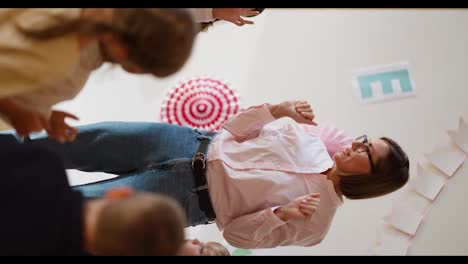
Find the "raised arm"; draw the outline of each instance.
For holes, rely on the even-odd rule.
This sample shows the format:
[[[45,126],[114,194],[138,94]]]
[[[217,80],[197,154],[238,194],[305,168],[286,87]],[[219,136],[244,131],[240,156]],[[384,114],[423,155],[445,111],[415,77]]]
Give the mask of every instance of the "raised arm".
[[[271,248],[279,246],[295,245],[300,246],[308,246],[321,242],[316,237],[308,232],[308,226],[312,223],[309,221],[314,215],[315,211],[319,205],[320,197],[318,193],[311,194],[299,197],[286,205],[274,208],[270,208],[254,213],[242,216],[235,219],[225,227],[223,234],[224,238],[232,245],[241,248]]]
[[[299,123],[313,125],[317,124],[312,120],[315,117],[309,104],[305,101],[286,101],[279,104],[265,104],[257,106],[253,106],[240,112],[229,119],[223,126],[223,128],[230,132],[234,137],[236,141],[241,142],[258,136],[265,125],[277,119],[284,117],[289,117]]]
[[[268,104],[271,114],[277,119],[284,117],[289,117],[298,123],[306,124],[311,125],[317,125],[313,120],[315,116],[312,109],[310,105],[307,101],[285,101],[279,104],[273,105]]]

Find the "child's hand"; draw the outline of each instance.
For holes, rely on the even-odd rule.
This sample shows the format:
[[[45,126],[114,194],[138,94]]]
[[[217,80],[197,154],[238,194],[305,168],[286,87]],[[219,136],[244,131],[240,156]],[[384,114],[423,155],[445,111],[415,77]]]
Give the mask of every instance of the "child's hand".
[[[72,142],[76,137],[79,131],[76,128],[72,127],[65,123],[65,118],[71,118],[76,120],[80,120],[75,116],[66,112],[58,111],[53,110],[49,122],[51,128],[47,130],[49,137],[53,138],[62,144],[66,142]]]
[[[254,22],[252,21],[243,19],[242,17],[249,17],[256,16],[261,12],[252,10],[252,8],[213,8],[213,18],[228,21],[237,25],[238,26],[242,26],[246,24],[254,24]]]
[[[43,131],[41,130],[45,129],[49,129],[49,124],[45,116],[40,113],[31,111],[23,108],[17,108],[15,112],[10,114],[8,117],[10,123],[14,128],[20,137],[28,136],[30,133]]]

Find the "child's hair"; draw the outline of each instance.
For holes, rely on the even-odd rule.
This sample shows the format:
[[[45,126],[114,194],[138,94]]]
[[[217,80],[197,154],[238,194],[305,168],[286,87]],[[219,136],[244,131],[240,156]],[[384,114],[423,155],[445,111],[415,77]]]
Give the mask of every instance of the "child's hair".
[[[227,248],[220,244],[221,243],[213,242],[206,242],[205,244],[204,242],[204,247],[202,252],[201,255],[204,256],[230,256],[230,253]]]
[[[17,26],[18,30],[28,37],[40,40],[45,40],[63,36],[70,33],[85,34],[90,35],[111,34],[124,45],[128,51],[129,59],[144,71],[159,77],[165,77],[178,71],[184,65],[191,53],[195,37],[198,32],[198,27],[187,10],[171,8],[116,8],[114,12],[112,22],[97,22],[86,18],[70,19],[59,16],[49,17],[58,22],[53,25],[44,29],[36,30],[23,29]]]
[[[204,22],[200,23],[200,31],[205,32],[207,31],[209,27],[213,26],[215,22],[219,21],[221,19],[215,19],[214,21],[206,22]],[[264,10],[266,8],[252,8],[253,11],[258,11],[260,15]]]
[[[95,235],[92,244],[92,253],[99,255],[117,255],[132,256],[148,255],[152,256],[165,255],[175,255],[183,245],[184,241],[185,214],[183,210],[176,201],[171,198],[151,193],[138,193],[129,197],[112,201],[104,207],[98,216]]]

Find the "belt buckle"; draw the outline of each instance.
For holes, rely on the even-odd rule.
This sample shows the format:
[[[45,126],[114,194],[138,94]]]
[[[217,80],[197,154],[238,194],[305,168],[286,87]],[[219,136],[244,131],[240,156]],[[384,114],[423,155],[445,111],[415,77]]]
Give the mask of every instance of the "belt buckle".
[[[203,165],[202,169],[205,169],[205,164],[206,156],[205,154],[201,152],[197,152],[193,158],[191,163],[192,169],[194,169],[194,165],[195,161],[200,160],[202,161]]]

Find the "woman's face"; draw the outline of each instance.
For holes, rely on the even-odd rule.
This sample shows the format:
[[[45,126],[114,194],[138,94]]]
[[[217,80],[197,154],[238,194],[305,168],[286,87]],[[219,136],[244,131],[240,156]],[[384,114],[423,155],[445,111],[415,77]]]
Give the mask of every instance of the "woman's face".
[[[351,148],[347,148],[342,151],[335,153],[334,157],[335,161],[336,167],[342,176],[357,174],[371,174],[372,168],[376,165],[379,160],[385,158],[389,151],[389,147],[387,143],[381,139],[377,139],[368,141],[362,137],[358,140],[353,141]]]

